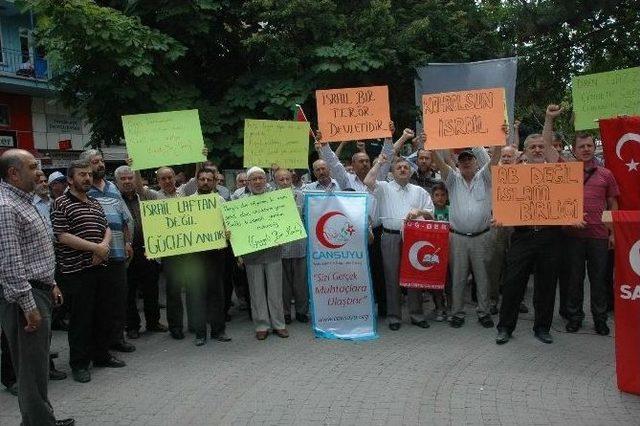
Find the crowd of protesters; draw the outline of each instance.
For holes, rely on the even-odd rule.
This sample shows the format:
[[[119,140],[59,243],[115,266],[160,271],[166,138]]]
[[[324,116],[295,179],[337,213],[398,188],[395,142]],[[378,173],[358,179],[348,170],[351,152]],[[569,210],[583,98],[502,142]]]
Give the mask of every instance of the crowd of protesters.
[[[617,209],[618,188],[612,175],[595,156],[596,145],[591,134],[577,133],[571,143],[572,159],[563,154],[563,144],[553,129],[553,120],[563,112],[557,105],[548,106],[542,132],[528,135],[519,151],[518,122],[510,132],[505,125],[505,146],[490,148],[476,147],[455,152],[429,150],[429,141],[407,128],[396,141],[385,139],[379,156],[372,162],[364,143],[358,141],[355,152],[348,161],[340,158],[345,142],[334,151],[318,132],[314,135],[317,157],[309,173],[274,167],[267,171],[255,166],[237,174],[233,191],[223,185],[224,178],[213,162],[198,164],[191,180],[167,166],[155,171],[156,187],[148,186],[131,162],[116,169],[113,182],[106,179],[104,160],[99,150],[87,150],[71,163],[65,175],[57,171],[45,176],[29,152],[13,149],[0,156],[0,284],[0,316],[2,323],[2,383],[18,397],[24,424],[73,424],[73,419],[55,420],[47,395],[47,380],[67,377],[52,364],[56,354],[49,354],[51,327],[67,331],[72,379],[83,384],[91,380],[92,367],[122,368],[127,364],[113,354],[134,351],[143,323],[138,307],[141,298],[145,333],[166,333],[180,341],[190,332],[197,347],[211,340],[230,342],[227,326],[233,304],[252,319],[258,341],[271,335],[288,338],[287,324],[310,322],[305,239],[234,258],[231,247],[152,260],[146,256],[140,209],[140,201],[215,193],[221,203],[270,191],[291,188],[301,215],[306,191],[357,191],[369,194],[370,268],[378,315],[386,319],[390,331],[402,328],[402,305],[406,295],[409,323],[427,329],[431,320],[447,322],[454,328],[462,327],[469,318],[468,305],[474,303],[479,326],[497,329],[496,344],[508,343],[521,313],[530,310],[524,303],[526,287],[533,273],[534,336],[543,343],[553,343],[550,331],[559,286],[559,313],[566,321],[566,332],[577,332],[584,323],[583,300],[586,270],[589,277],[591,311],[596,333],[609,335],[607,323],[611,282],[610,251],[614,239],[600,219],[603,211]],[[528,226],[504,227],[492,220],[491,165],[558,162],[579,161],[584,163],[584,221],[574,226]],[[404,219],[422,219],[450,222],[449,278],[445,290],[426,293],[413,289],[403,293],[398,281]],[[166,324],[161,320],[160,281],[165,282]],[[424,310],[430,301],[434,311]]]

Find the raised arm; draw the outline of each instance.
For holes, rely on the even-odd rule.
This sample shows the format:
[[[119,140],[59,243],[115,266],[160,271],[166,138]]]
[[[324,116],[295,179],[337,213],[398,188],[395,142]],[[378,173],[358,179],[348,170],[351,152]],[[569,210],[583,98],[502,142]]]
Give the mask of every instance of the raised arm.
[[[519,120],[515,120],[513,126],[513,133],[514,131],[513,138],[513,144],[511,144],[517,148],[515,149],[519,149],[520,144],[520,140],[519,131],[520,122]]]
[[[349,181],[348,174],[346,170],[327,142],[323,141],[319,130],[316,134],[316,146],[319,147],[318,151],[320,158],[326,162],[331,172],[332,177],[335,179],[341,189],[348,189],[351,185]]]
[[[347,143],[347,141],[341,141],[335,151],[335,154],[339,159],[341,155],[343,150]]]
[[[557,162],[559,158],[559,154],[553,146],[554,121],[564,110],[558,105],[551,104],[546,108],[545,120],[542,134],[545,147],[545,157],[547,162]]]
[[[385,154],[381,154],[378,158],[378,160],[371,168],[365,178],[363,183],[366,185],[370,192],[374,192],[376,188],[378,179],[376,178],[379,174],[380,170],[385,163],[387,163],[387,158]],[[387,164],[387,171],[389,167]]]
[[[442,150],[431,150],[432,155],[433,165],[440,171],[441,175],[443,181],[446,181],[448,176],[452,169],[443,159],[442,154],[443,154]]]

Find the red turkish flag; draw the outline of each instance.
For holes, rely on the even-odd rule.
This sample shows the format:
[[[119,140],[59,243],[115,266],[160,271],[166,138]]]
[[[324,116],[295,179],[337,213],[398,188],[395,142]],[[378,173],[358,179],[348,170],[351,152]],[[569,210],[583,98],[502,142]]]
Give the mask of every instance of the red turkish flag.
[[[448,266],[449,242],[449,226],[448,222],[428,221],[406,221],[404,226],[403,235],[402,255],[400,269],[400,285],[404,287],[437,290],[443,290],[446,282]]]
[[[613,211],[612,215],[614,227],[615,243],[615,274],[614,281],[616,369],[618,388],[623,391],[640,395],[640,328],[637,324],[640,324],[640,211]]]
[[[599,120],[600,131],[602,138],[605,163],[606,167],[612,171],[620,189],[619,206],[620,210],[640,210],[640,116],[635,116]]]

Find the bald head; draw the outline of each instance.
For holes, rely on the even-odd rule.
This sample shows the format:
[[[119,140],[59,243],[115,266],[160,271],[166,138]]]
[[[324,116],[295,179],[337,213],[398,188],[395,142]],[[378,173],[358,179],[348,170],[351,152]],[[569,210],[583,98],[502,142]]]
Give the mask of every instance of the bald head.
[[[501,148],[500,164],[506,165],[511,164],[515,164],[517,160],[517,156],[518,152],[516,148],[512,145],[508,145]]]
[[[316,179],[320,184],[324,185],[328,185],[331,181],[331,177],[329,168],[325,160],[320,159],[315,161],[312,165],[314,175]]]
[[[38,170],[38,164],[32,154],[25,150],[19,149],[11,149],[0,155],[0,177],[7,183],[26,192],[31,192],[34,190],[36,181],[36,174]]]

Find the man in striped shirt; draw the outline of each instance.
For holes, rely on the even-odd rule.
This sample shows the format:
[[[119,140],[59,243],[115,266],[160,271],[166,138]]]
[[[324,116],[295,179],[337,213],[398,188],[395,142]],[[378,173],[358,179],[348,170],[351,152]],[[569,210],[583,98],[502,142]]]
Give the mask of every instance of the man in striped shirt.
[[[101,152],[95,149],[91,149],[82,152],[79,159],[89,161],[92,169],[93,183],[87,195],[97,200],[103,208],[111,231],[110,252],[107,264],[107,275],[110,280],[112,307],[110,311],[110,345],[113,350],[124,352],[131,352],[135,351],[135,346],[124,340],[124,332],[126,320],[126,312],[128,288],[127,283],[126,261],[133,255],[132,240],[134,223],[133,218],[126,205],[116,185],[105,179],[105,165]]]
[[[90,381],[89,364],[92,360],[95,367],[124,367],[125,363],[111,355],[108,351],[110,335],[111,282],[106,265],[109,259],[111,234],[104,211],[97,200],[87,195],[93,183],[91,165],[85,161],[73,161],[68,170],[69,190],[53,202],[51,209],[51,217],[56,244],[56,260],[62,288],[76,302],[71,304],[68,337],[70,349],[70,364],[74,380],[82,383]]]

